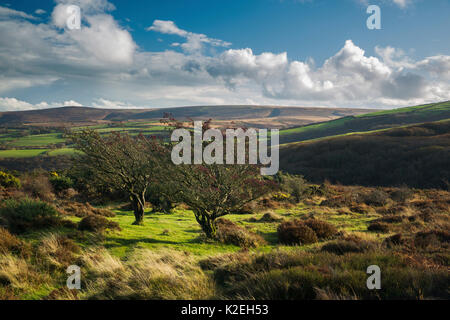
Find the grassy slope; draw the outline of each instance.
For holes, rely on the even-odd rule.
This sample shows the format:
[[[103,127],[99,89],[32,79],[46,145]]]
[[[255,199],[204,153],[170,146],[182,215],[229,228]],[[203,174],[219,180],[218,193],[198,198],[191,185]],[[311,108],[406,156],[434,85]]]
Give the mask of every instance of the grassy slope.
[[[106,234],[105,246],[115,255],[119,257],[125,257],[137,247],[153,249],[160,249],[169,248],[192,253],[200,258],[217,254],[235,252],[240,250],[238,246],[204,242],[200,240],[201,231],[200,227],[191,211],[177,209],[174,214],[146,213],[144,226],[133,226],[134,217],[131,211],[115,211],[117,215],[112,220],[120,224],[122,231]],[[261,235],[267,241],[267,245],[262,246],[254,250],[266,253],[274,248],[280,248],[291,251],[292,247],[278,245],[276,232],[279,222],[249,222],[248,219],[252,217],[261,218],[263,214],[259,214],[229,215],[225,217],[235,222],[242,226],[251,228],[251,230]],[[344,217],[336,212],[329,212],[320,207],[315,207],[316,217],[321,217],[334,224],[341,230],[361,232],[367,232],[367,224],[375,217],[356,213]],[[273,210],[286,219],[297,218],[307,216],[310,212],[310,207],[300,204],[294,208]],[[311,245],[301,246],[302,250],[322,245],[321,243]]]
[[[365,132],[391,128],[410,124],[437,121],[450,118],[450,102],[438,103],[376,112],[363,115],[345,117],[331,121],[294,128],[284,130],[280,131],[280,143],[284,144],[293,142],[302,141],[357,132]]]

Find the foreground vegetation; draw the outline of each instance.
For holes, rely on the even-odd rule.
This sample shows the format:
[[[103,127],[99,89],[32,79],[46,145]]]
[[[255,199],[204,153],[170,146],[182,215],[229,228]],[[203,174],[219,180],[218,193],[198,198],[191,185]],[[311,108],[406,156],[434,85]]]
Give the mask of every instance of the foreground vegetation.
[[[132,225],[134,217],[128,203],[91,206],[80,200],[82,195],[64,186],[54,175],[41,172],[34,175],[32,181],[23,176],[19,183],[9,181],[9,186],[2,189],[0,241],[0,299],[9,299],[445,299],[449,298],[449,235],[450,193],[443,191],[387,188],[381,189],[325,185],[321,186],[305,185],[300,202],[286,192],[278,192],[257,201],[238,214],[229,215],[218,226],[219,238],[210,241],[205,237],[191,210],[184,205],[179,205],[169,213],[154,212],[151,206],[147,206],[144,225]],[[82,268],[82,290],[67,290],[66,285],[66,268],[74,263]],[[382,271],[382,290],[367,290],[365,270],[370,265],[379,265]]]

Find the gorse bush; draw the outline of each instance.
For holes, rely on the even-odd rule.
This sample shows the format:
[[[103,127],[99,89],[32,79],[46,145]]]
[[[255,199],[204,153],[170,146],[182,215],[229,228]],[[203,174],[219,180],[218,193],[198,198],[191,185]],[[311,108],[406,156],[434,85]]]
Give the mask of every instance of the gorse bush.
[[[1,171],[0,172],[0,185],[1,187],[10,188],[20,188],[21,184],[19,179],[11,174]]]
[[[9,199],[5,201],[0,208],[0,218],[5,225],[5,227],[14,233],[22,233],[31,230],[46,228],[61,225],[62,220],[58,211],[51,205],[42,201],[25,198],[21,200]]]
[[[275,194],[275,200],[282,201],[289,200],[293,202],[298,203],[307,196],[309,191],[307,183],[303,176],[286,174],[280,171],[275,177],[275,179],[280,185],[282,192]]]
[[[74,185],[73,181],[68,177],[59,175],[56,173],[52,173],[51,177],[49,180],[53,188],[53,189],[56,193],[60,193],[68,189],[73,187]]]
[[[317,242],[318,238],[314,230],[307,226],[303,221],[296,219],[287,221],[280,224],[277,230],[278,238],[281,243],[289,245],[296,245],[309,244]]]

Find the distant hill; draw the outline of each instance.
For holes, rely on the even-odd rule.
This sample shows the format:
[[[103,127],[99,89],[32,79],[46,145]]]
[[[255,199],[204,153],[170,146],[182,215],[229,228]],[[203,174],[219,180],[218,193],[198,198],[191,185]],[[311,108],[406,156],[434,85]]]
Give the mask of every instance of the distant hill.
[[[390,128],[418,123],[437,121],[450,118],[450,102],[439,103],[382,111],[361,115],[354,115],[320,123],[311,124],[299,127],[287,129],[280,131],[280,143],[283,144],[325,137],[345,134],[355,132],[365,132]]]
[[[404,184],[412,187],[429,188],[450,188],[450,120],[419,124],[377,132],[349,135],[327,138],[282,146],[280,150],[280,168],[291,173],[304,175],[308,180],[319,183],[326,179],[333,183],[340,183],[350,185],[381,186],[400,186]]]
[[[329,120],[352,115],[357,115],[366,113],[372,110],[356,109],[313,108],[293,107],[261,106],[241,106],[207,106],[153,109],[123,110],[98,109],[86,107],[69,107],[39,110],[10,112],[0,112],[0,125],[13,124],[37,124],[86,123],[120,121],[155,120],[161,119],[164,113],[170,113],[177,119],[182,120],[186,120],[190,118],[206,120],[210,119],[217,120],[241,120],[245,122],[260,119],[254,123],[274,122],[279,121],[281,127],[294,123],[301,124]],[[282,124],[284,120],[288,124]]]

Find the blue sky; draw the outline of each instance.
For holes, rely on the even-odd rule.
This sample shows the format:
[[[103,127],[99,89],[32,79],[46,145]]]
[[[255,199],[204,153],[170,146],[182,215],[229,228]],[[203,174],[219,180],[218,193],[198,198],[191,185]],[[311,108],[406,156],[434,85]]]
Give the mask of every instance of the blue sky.
[[[227,0],[221,1],[55,0],[32,1],[26,0],[0,0],[0,72],[0,110],[18,110],[60,106],[69,104],[102,107],[159,107],[218,104],[260,104],[386,108],[449,99],[450,77],[449,0],[374,0],[369,3],[364,0]],[[80,5],[82,22],[82,30],[68,30],[64,23],[65,5]],[[368,4],[380,5],[382,30],[369,30],[366,26]]]

